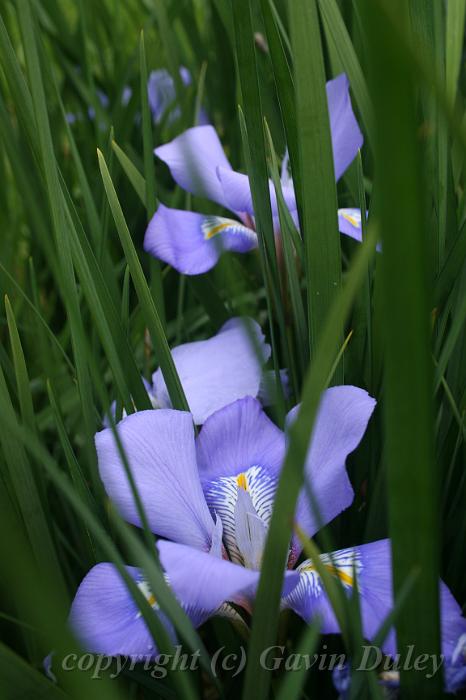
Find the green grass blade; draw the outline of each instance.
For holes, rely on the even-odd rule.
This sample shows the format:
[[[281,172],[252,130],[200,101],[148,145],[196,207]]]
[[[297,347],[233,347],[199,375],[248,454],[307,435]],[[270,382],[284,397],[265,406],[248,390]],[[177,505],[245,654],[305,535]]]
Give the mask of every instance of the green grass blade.
[[[411,573],[417,569],[421,574],[417,579],[404,614],[396,624],[399,649],[411,644],[427,653],[440,654],[438,569],[439,557],[438,478],[433,451],[432,368],[430,350],[430,300],[428,286],[428,248],[425,237],[421,167],[418,146],[413,74],[405,51],[401,49],[376,2],[366,1],[363,16],[369,54],[371,86],[377,125],[376,159],[385,166],[378,171],[377,191],[383,249],[381,261],[386,351],[385,374],[385,412],[390,530],[392,540],[395,593],[399,591]],[[411,671],[401,669],[401,687],[405,698],[439,697],[442,687],[441,674],[429,680]],[[397,2],[398,17],[403,24],[407,22],[405,3]],[[393,228],[391,215],[394,201],[399,215],[397,228]],[[403,167],[401,171],[395,153],[403,153]]]
[[[173,406],[181,410],[189,410],[188,406],[170,351],[155,303],[152,297],[133,243],[109,172],[103,154],[98,150],[99,165],[105,189],[118,233],[133,280],[134,285],[152,337],[152,341],[157,350],[157,355]]]
[[[325,81],[324,65],[317,9],[315,0],[297,0],[289,6],[289,11],[294,64],[294,78],[296,102],[296,117],[299,139],[300,188],[296,192],[299,205],[301,229],[304,242],[306,279],[307,283],[309,340],[311,359],[315,353],[319,334],[327,317],[330,306],[341,286],[341,267],[340,238],[337,222],[337,199]],[[339,371],[335,381],[341,381],[343,374]],[[342,327],[339,334],[343,337]]]

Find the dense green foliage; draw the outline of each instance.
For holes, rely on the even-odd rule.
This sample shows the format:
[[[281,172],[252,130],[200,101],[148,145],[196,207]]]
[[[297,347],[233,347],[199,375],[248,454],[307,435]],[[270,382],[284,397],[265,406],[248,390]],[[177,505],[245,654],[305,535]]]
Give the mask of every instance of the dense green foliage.
[[[429,654],[439,651],[438,575],[446,582],[462,606],[466,600],[466,465],[465,456],[466,362],[466,236],[464,92],[464,1],[388,0],[3,0],[0,10],[0,292],[0,516],[1,598],[0,689],[4,698],[234,698],[336,698],[329,673],[272,673],[259,665],[260,650],[279,642],[290,651],[357,651],[360,633],[356,600],[348,601],[332,580],[325,582],[344,629],[343,638],[324,639],[289,612],[279,614],[280,578],[274,574],[286,554],[307,444],[321,393],[328,384],[354,384],[368,390],[379,402],[365,439],[348,461],[356,496],[353,505],[307,545],[314,552],[392,537],[396,600],[395,618],[400,644],[416,644]],[[247,631],[217,617],[195,630],[165,583],[144,534],[121,521],[98,479],[94,438],[112,401],[129,412],[150,406],[141,379],[161,366],[175,408],[187,405],[169,350],[181,342],[212,336],[227,318],[245,313],[259,321],[273,347],[273,368],[289,367],[293,396],[280,400],[270,414],[282,426],[285,411],[302,400],[302,411],[292,433],[265,551],[258,599]],[[250,175],[260,249],[245,256],[226,254],[210,273],[188,278],[150,258],[141,249],[145,228],[158,204],[221,214],[219,207],[184,193],[152,150],[194,124],[202,104],[216,128],[233,167]],[[85,672],[57,672],[57,685],[43,674],[42,661],[52,648],[57,659],[79,648],[65,622],[70,603],[82,576],[98,561],[140,564],[187,650],[201,649],[201,669],[155,678],[138,666],[111,680],[112,666],[98,682]],[[335,188],[324,83],[343,71],[349,76],[353,106],[366,140],[361,153]],[[267,180],[276,176],[288,143],[304,244],[281,206],[283,249],[276,253]],[[149,71],[165,66],[179,83],[181,116],[153,124],[145,89]],[[339,234],[335,219],[337,205],[370,210],[363,245]],[[236,677],[224,670],[214,679],[209,658],[219,648],[235,653],[248,646],[247,667]],[[430,681],[410,671],[402,674],[403,698],[440,697],[441,675]],[[134,594],[161,650],[170,652],[170,639],[133,583]],[[382,697],[373,673],[354,678],[353,697]],[[193,83],[182,90],[178,66],[189,68]],[[127,105],[121,100],[127,86],[133,91]],[[99,98],[99,90],[110,98],[107,106]]]

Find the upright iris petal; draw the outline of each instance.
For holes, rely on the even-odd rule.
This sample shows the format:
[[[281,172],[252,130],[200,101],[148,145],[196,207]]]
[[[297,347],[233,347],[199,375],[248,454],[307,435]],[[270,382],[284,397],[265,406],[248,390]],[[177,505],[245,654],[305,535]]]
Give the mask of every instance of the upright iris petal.
[[[271,350],[258,324],[250,318],[233,318],[226,322],[216,335],[206,340],[182,344],[172,350],[172,356],[195,423],[202,424],[211,414],[235,400],[247,396],[258,396],[261,387],[264,365],[270,357]],[[160,369],[153,374],[153,392],[160,407],[171,407],[168,391]]]
[[[313,536],[321,527],[329,522],[352,503],[354,494],[346,469],[346,458],[360,443],[375,407],[375,401],[366,391],[349,385],[329,388],[322,396],[305,464],[305,475],[317,509],[304,488],[298,500],[296,519],[300,526],[309,536]],[[293,537],[293,556],[295,560],[302,548],[298,539]],[[288,422],[293,422],[299,407],[295,407],[288,415]]]
[[[217,168],[222,167],[230,170],[231,166],[224,152],[215,129],[209,125],[190,128],[172,141],[155,149],[155,154],[168,165],[173,178],[183,189],[197,196],[206,198],[226,207],[223,194],[223,189],[217,175]]]

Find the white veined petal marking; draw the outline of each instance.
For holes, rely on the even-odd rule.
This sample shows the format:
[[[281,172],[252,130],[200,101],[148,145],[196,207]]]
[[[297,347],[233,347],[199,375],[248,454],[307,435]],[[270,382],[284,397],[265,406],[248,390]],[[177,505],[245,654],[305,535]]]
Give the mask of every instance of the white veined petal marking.
[[[156,599],[151,590],[147,581],[143,579],[137,582],[137,586],[146,599],[149,604],[154,610],[158,610],[160,607],[156,600]],[[140,618],[142,614],[139,610],[135,618]]]
[[[205,240],[209,240],[222,233],[228,232],[232,234],[237,234],[249,237],[255,241],[256,235],[254,231],[235,220],[223,217],[213,216],[206,216],[203,220],[201,226]]]
[[[320,555],[320,559],[326,570],[341,582],[346,589],[351,589],[354,585],[354,576],[358,577],[362,569],[361,556],[357,550],[351,548],[338,551],[331,554],[324,554]],[[303,585],[310,589],[311,594],[317,596],[322,592],[322,584],[321,577],[311,559],[305,561],[297,567],[297,571],[302,575]]]
[[[220,517],[223,525],[223,540],[231,559],[241,564],[245,563],[237,544],[235,520],[235,509],[238,498],[238,490],[242,489],[248,493],[255,511],[267,529],[272,515],[273,502],[277,485],[277,479],[269,474],[261,466],[253,466],[235,476],[220,477],[211,481],[203,487],[207,503],[212,513]]]

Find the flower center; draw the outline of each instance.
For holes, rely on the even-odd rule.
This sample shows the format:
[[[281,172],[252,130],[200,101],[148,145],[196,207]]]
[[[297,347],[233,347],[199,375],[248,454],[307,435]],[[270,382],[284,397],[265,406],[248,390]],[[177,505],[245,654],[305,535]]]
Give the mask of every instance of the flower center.
[[[206,500],[213,515],[220,517],[223,527],[223,540],[231,560],[241,564],[248,568],[259,570],[271,515],[277,480],[260,466],[253,466],[235,476],[221,477],[211,481],[205,485]]]

